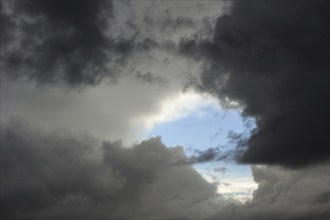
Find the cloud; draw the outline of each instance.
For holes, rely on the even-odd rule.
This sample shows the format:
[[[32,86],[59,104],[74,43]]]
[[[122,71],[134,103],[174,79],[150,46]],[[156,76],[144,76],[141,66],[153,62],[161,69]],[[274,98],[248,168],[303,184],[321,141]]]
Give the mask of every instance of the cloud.
[[[147,83],[134,77],[124,77],[115,84],[109,85],[105,82],[93,87],[88,87],[81,90],[73,89],[64,90],[63,88],[56,86],[36,86],[32,83],[23,83],[15,81],[7,81],[1,82],[0,97],[1,120],[6,121],[12,116],[17,116],[25,118],[33,123],[33,126],[46,127],[53,129],[66,129],[76,133],[86,133],[101,139],[122,140],[124,145],[139,141],[152,129],[159,124],[175,121],[192,115],[201,116],[206,113],[205,108],[211,106],[217,107],[216,100],[209,96],[205,96],[190,91],[184,92],[180,91],[182,82],[176,78],[175,73],[168,74],[166,84],[152,83]],[[162,72],[157,72],[149,76],[153,79],[158,80]]]
[[[142,73],[139,71],[138,70],[135,76],[137,79],[143,82],[150,83],[157,83],[161,85],[166,85],[166,83],[169,83],[167,82],[169,81],[164,78],[158,75],[156,75],[150,72]]]
[[[111,27],[114,22],[112,2],[99,0],[91,1],[87,0],[69,1],[55,1],[32,0],[12,2],[5,0],[1,3],[1,23],[2,27],[1,42],[1,58],[2,75],[7,79],[36,81],[40,84],[63,84],[73,86],[95,85],[105,78],[113,81],[119,76],[120,67],[125,64],[134,50],[135,54],[154,47],[155,43],[149,39],[139,39],[132,37],[126,37],[114,38]]]
[[[234,1],[228,14],[218,17],[215,28],[213,42],[194,39],[183,39],[178,49],[182,54],[204,59],[204,69],[197,87],[216,95],[223,104],[230,106],[230,102],[238,102],[243,108],[243,115],[256,118],[256,127],[248,139],[242,139],[240,147],[245,147],[243,154],[239,156],[239,162],[254,164],[278,164],[289,167],[298,167],[321,162],[329,158],[329,97],[329,24],[329,2],[321,1],[306,2],[284,1],[270,1],[256,2]]]
[[[230,157],[230,155],[227,151],[223,151],[220,147],[216,147],[214,148],[210,148],[206,150],[203,151],[199,150],[195,150],[194,155],[190,157],[188,161],[191,163],[202,163],[212,161],[218,161],[225,160]]]
[[[7,156],[1,158],[1,186],[2,217],[20,219],[28,218],[39,219],[58,219],[123,218],[143,217],[154,218],[185,218],[189,216],[203,216],[209,213],[207,205],[215,194],[216,186],[207,182],[190,166],[175,166],[177,160],[181,160],[185,158],[182,147],[168,148],[161,142],[160,138],[152,138],[129,148],[122,147],[120,142],[101,142],[89,136],[79,136],[60,131],[49,133],[36,130],[25,122],[16,118],[7,123],[1,125],[1,153]]]
[[[158,136],[126,147],[121,141],[102,141],[100,137],[113,140],[124,139],[132,121],[142,119],[133,130],[141,131],[158,123],[177,119],[197,110],[201,99],[194,95],[183,98],[178,94],[187,74],[179,74],[182,70],[182,59],[174,58],[177,62],[172,66],[166,63],[151,66],[150,61],[131,69],[134,75],[111,87],[103,84],[80,91],[65,91],[61,88],[49,86],[36,88],[33,83],[1,82],[1,164],[1,219],[114,219],[123,218],[176,219],[180,218],[229,219],[329,219],[329,164],[314,165],[329,160],[329,126],[329,65],[327,60],[329,56],[328,2],[250,2],[234,1],[229,14],[219,17],[216,23],[213,41],[202,38],[195,39],[194,30],[188,40],[183,34],[177,51],[184,55],[203,60],[205,65],[198,88],[217,96],[224,105],[232,106],[238,103],[243,107],[245,116],[256,118],[256,127],[249,137],[244,134],[228,133],[232,143],[238,146],[239,162],[271,164],[267,166],[252,166],[252,174],[258,186],[249,202],[243,203],[229,199],[219,193],[240,185],[220,179],[220,191],[215,183],[208,183],[191,165],[213,160],[233,159],[233,152],[218,148],[195,152],[195,156],[187,157],[180,146],[170,148],[164,145]],[[126,58],[138,51],[157,46],[155,41],[136,34],[140,28],[127,30],[135,32],[127,38],[113,37],[112,23],[114,14],[112,1],[78,1],[61,4],[56,1],[38,1],[1,1],[1,25],[5,31],[1,32],[1,75],[15,80],[28,79],[42,84],[95,85],[105,77],[115,79],[117,75],[116,66],[125,64]],[[189,17],[183,15],[170,17],[160,21],[151,16],[150,25],[172,28],[173,39],[180,39],[182,35],[176,35],[183,27],[194,29],[195,25]],[[9,119],[14,114],[29,118],[36,128],[17,118]],[[62,126],[86,133],[90,135],[79,135],[62,130]],[[57,128],[55,132],[40,128],[43,124],[54,125],[49,130]],[[158,86],[169,76],[169,87]],[[246,179],[239,179],[239,183],[247,185]],[[305,166],[299,169],[286,169],[281,166],[294,168]],[[218,172],[225,173],[225,169],[219,167]],[[69,13],[74,6],[76,13]],[[174,44],[166,49],[174,49]],[[160,33],[147,33],[152,36]]]
[[[214,168],[215,173],[216,172],[219,172],[221,174],[225,174],[227,172],[227,168],[225,167],[218,167]]]
[[[244,204],[231,199],[227,199],[217,192],[217,184],[207,182],[190,164],[178,165],[178,161],[187,160],[182,147],[169,148],[164,145],[159,137],[149,139],[128,148],[122,146],[120,142],[102,141],[87,135],[77,135],[59,130],[55,132],[37,130],[22,119],[14,118],[7,123],[1,125],[1,154],[6,156],[1,158],[1,198],[2,208],[1,217],[5,219],[85,219],[96,218],[100,219],[125,218],[147,218],[151,219],[160,218],[175,219],[179,218],[236,219],[262,219],[272,217],[287,219],[326,219],[329,214],[329,163],[299,170],[290,170],[279,167],[263,166],[252,166],[252,173],[258,187],[250,201]]]
[[[181,36],[194,35],[199,32],[210,35],[210,21],[214,19],[215,9],[207,16],[200,11],[205,12],[206,8],[201,8],[196,4],[188,5],[184,3],[178,3],[179,7],[166,3],[145,2],[145,3],[102,1],[104,0],[51,1],[35,0],[17,1],[13,2],[6,0],[1,2],[1,24],[2,28],[1,39],[1,75],[4,79],[30,81],[36,82],[43,85],[48,84],[62,85],[74,87],[94,86],[106,79],[115,83],[119,77],[127,75],[123,70],[136,61],[141,64],[147,59],[153,59],[154,54],[141,60],[141,54],[157,49],[172,55],[175,43]],[[220,3],[208,3],[212,5],[222,6]],[[142,77],[149,82],[149,73],[148,78]],[[181,30],[185,28],[185,34]],[[165,31],[166,35],[161,33]]]
[[[271,218],[282,219],[328,219],[330,214],[329,209],[329,163],[320,165],[299,170],[289,170],[274,166],[252,166],[252,174],[259,187],[254,191],[252,200],[247,202],[243,205],[229,204],[219,211],[213,218],[236,219],[267,219]]]
[[[116,17],[120,17],[121,20],[126,20],[123,23],[129,24],[131,28],[142,30],[138,33],[146,37],[160,41],[169,41],[173,43],[178,41],[180,37],[195,36],[197,35],[205,37],[211,36],[212,32],[212,24],[213,22],[219,14],[219,12],[225,3],[221,2],[189,2],[191,3],[176,1],[174,5],[171,1],[154,2],[150,1],[142,2],[135,2],[133,1],[123,2],[113,1],[114,7],[119,9],[114,11]],[[125,12],[123,13],[116,13],[118,12]]]
[[[211,106],[216,108],[220,107],[217,104],[215,99],[207,94],[204,95],[199,93],[196,93],[192,91],[185,91],[169,96],[169,95],[159,103],[157,103],[157,111],[153,112],[152,114],[144,115],[141,117],[135,119],[134,122],[140,124],[142,120],[146,129],[146,130],[150,130],[158,124],[170,122],[178,120],[189,116],[193,114],[197,115],[197,117],[201,117],[205,113],[204,108]]]

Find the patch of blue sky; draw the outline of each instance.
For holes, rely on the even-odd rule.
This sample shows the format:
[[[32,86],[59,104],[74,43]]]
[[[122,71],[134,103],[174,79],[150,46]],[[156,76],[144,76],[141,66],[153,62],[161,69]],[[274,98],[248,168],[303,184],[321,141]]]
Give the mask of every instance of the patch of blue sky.
[[[232,131],[240,133],[244,131],[244,124],[241,118],[240,113],[236,110],[226,110],[228,111],[220,110],[213,106],[207,106],[201,110],[203,114],[192,113],[186,117],[170,122],[158,124],[148,133],[147,137],[161,136],[163,142],[168,146],[174,146],[179,145],[183,146],[189,156],[193,149],[201,150],[205,150],[212,147],[216,147],[226,145],[228,142],[228,132]]]
[[[175,146],[179,145],[183,147],[187,155],[189,156],[193,154],[195,149],[202,151],[211,148],[223,146],[227,147],[230,146],[228,136],[228,132],[231,131],[239,133],[246,132],[247,129],[246,124],[243,120],[238,110],[222,110],[214,106],[210,105],[201,109],[202,114],[193,113],[185,117],[178,120],[156,125],[147,135],[147,137],[161,136],[163,143],[167,146]],[[214,161],[194,165],[195,168],[200,171],[206,171],[205,174],[214,177],[222,179],[228,177],[231,179],[240,178],[243,176],[251,176],[251,171],[249,166],[239,165],[233,162],[218,161]],[[215,169],[221,167],[225,167],[226,172],[221,174]],[[249,124],[253,127],[253,121]]]

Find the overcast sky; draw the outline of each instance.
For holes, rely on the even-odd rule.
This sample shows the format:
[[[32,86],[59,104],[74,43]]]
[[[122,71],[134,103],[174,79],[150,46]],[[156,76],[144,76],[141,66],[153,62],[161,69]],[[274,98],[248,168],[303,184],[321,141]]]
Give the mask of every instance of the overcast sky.
[[[179,1],[19,0],[1,0],[1,101],[1,219],[251,219],[330,219],[329,159],[330,131],[329,1]]]

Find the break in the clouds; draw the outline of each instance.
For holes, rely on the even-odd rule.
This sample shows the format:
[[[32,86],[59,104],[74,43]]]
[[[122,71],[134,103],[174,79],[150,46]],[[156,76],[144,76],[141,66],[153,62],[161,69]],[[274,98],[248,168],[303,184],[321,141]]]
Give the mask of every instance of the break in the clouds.
[[[329,93],[329,32],[329,1],[234,1],[228,13],[219,17],[216,22],[213,41],[193,40],[182,40],[179,49],[181,53],[199,58],[205,57],[205,66],[198,86],[203,90],[216,95],[223,103],[238,102],[243,108],[243,115],[255,117],[256,127],[250,137],[240,143],[240,152],[244,148],[238,160],[243,163],[264,164],[277,164],[292,167],[304,166],[324,161],[329,158]]]
[[[218,194],[216,184],[207,182],[190,164],[181,165],[178,161],[187,160],[182,147],[178,146],[170,148],[165,146],[159,137],[143,141],[129,148],[123,147],[120,142],[102,141],[89,136],[80,136],[61,131],[53,132],[40,131],[21,119],[14,118],[5,124],[1,123],[1,154],[6,156],[2,157],[1,176],[1,185],[2,219],[108,219],[129,218],[196,219],[261,219],[277,217],[283,219],[327,219],[329,215],[329,165],[325,164],[303,170],[288,170],[278,167],[257,166],[252,168],[252,173],[255,181],[259,184],[257,189],[253,194],[252,200],[244,204],[229,200]]]
[[[329,5],[328,1],[200,1],[160,1],[97,1],[27,0],[17,1],[1,0],[1,219],[116,219],[120,218],[167,219],[265,219],[273,218],[292,219],[329,219]],[[229,132],[229,144],[209,149],[197,149],[194,155],[185,156],[185,146],[166,146],[158,136],[141,142],[141,133],[153,128],[155,124],[177,120],[188,115],[204,105],[217,105],[213,98],[198,96],[198,92],[212,94],[223,106],[243,109],[243,116],[257,123],[242,133]],[[233,171],[218,163],[212,177],[207,180],[198,172],[197,166],[212,161],[216,163],[222,160],[252,164],[252,175],[257,186],[250,199],[244,203],[228,198],[234,187],[235,183],[217,178]],[[183,93],[192,77],[196,92]],[[248,178],[241,178],[239,187],[246,184],[254,185]]]

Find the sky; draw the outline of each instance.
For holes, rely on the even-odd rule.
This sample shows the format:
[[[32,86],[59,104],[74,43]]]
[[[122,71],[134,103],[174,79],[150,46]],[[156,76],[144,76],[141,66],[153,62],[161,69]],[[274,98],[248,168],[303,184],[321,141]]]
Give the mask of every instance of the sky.
[[[206,151],[209,148],[215,148],[221,146],[227,148],[231,148],[228,133],[233,132],[241,133],[247,128],[238,110],[226,110],[222,109],[212,100],[203,99],[199,105],[198,111],[194,111],[184,117],[174,121],[162,123],[155,126],[151,131],[147,132],[146,138],[157,136],[161,137],[163,143],[168,146],[174,146],[179,145],[183,147],[187,156],[193,156],[196,150]],[[228,161],[207,161],[204,163],[198,163],[193,166],[207,181],[218,184],[218,192],[225,196],[241,201],[245,201],[251,199],[253,190],[258,186],[253,180],[250,167],[246,165],[239,164]],[[249,123],[253,125],[253,120]]]
[[[36,0],[1,0],[0,15],[0,49],[1,171],[1,219],[231,219],[330,219],[329,115],[330,86],[329,47],[329,1],[308,1],[166,1]]]

